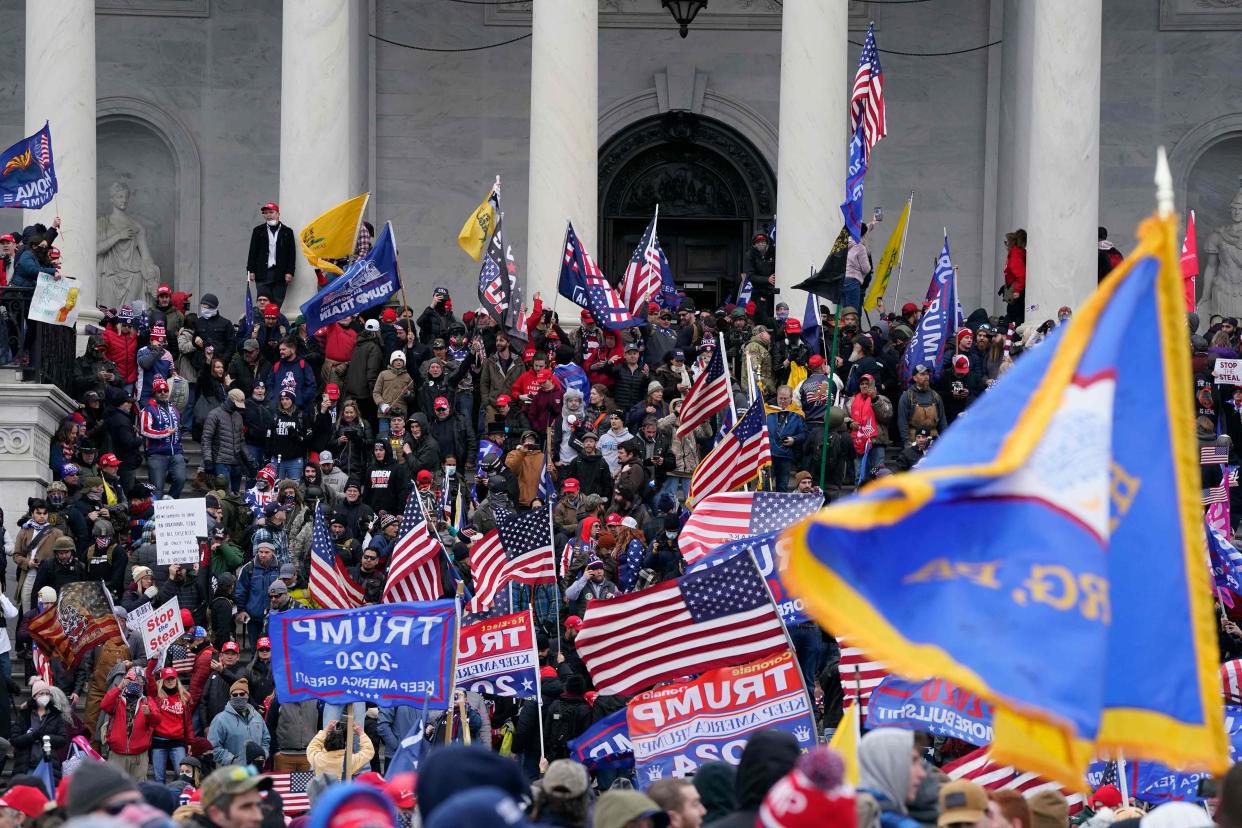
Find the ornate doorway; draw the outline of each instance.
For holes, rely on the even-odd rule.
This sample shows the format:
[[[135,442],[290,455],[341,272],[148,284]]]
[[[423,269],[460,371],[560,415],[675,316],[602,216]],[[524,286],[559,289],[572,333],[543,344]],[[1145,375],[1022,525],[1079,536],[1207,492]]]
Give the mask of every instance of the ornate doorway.
[[[678,284],[702,308],[714,308],[735,293],[752,233],[769,225],[776,203],[774,174],[757,149],[738,132],[718,121],[681,110],[638,121],[609,140],[601,150],[599,160],[601,244],[605,272],[619,279],[658,203],[660,214],[657,232]]]

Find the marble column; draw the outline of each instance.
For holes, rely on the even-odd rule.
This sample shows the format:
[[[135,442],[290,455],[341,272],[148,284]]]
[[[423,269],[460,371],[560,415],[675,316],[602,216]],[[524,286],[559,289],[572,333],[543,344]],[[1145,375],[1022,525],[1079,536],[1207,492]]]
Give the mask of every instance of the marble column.
[[[1031,112],[1029,157],[1027,161],[1027,228],[1028,233],[1026,319],[1035,323],[1054,318],[1060,305],[1077,306],[1095,289],[1097,282],[1097,256],[1102,0],[1030,3],[1030,38]]]
[[[812,268],[821,266],[843,222],[839,206],[844,196],[848,135],[847,91],[848,87],[847,66],[849,58],[847,0],[784,0],[782,18],[777,196],[778,238],[776,265],[777,286],[781,291],[776,300],[789,303],[792,315],[801,318],[805,294],[792,295],[791,286],[807,278]]]
[[[561,317],[576,322],[577,312],[566,312],[568,300],[556,300],[556,286],[563,249],[566,220],[572,221],[577,235],[598,263],[604,252],[597,249],[598,65],[598,3],[579,0],[534,0],[531,47],[531,95],[529,155],[528,233],[526,249],[525,300],[529,304],[535,292],[541,292],[546,308],[559,301]]]
[[[282,221],[298,233],[305,224],[330,207],[367,190],[368,119],[359,113],[365,111],[367,5],[346,0],[284,0],[282,27],[281,106],[279,200]],[[315,273],[298,250],[296,272],[283,306],[290,319],[301,312],[296,308],[316,293]]]
[[[96,168],[96,44],[94,0],[66,0],[54,3],[26,0],[25,107],[25,133],[29,136],[49,122],[59,191],[52,201],[40,210],[25,210],[24,224],[51,224],[56,215],[61,217],[61,233],[54,243],[61,251],[64,273],[79,279],[79,320],[85,323],[103,318],[96,309],[97,286],[96,273],[97,215]]]
[[[24,513],[28,497],[45,497],[47,486],[52,480],[49,458],[51,444],[61,421],[78,406],[65,392],[56,386],[7,381],[0,384],[0,447],[0,501],[5,507],[8,537],[13,538],[18,528],[17,520]]]

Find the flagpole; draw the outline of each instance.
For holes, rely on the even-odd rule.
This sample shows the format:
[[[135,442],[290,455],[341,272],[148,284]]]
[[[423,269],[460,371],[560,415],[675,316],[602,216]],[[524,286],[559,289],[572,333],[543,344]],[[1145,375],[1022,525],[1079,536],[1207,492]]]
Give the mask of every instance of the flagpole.
[[[861,706],[862,702],[861,695],[861,686],[860,667],[856,662],[854,665],[855,687],[856,692],[854,705],[855,711],[853,722],[854,732],[856,743],[861,737],[861,721],[862,717]]]
[[[345,747],[343,761],[343,767],[342,780],[347,781],[351,780],[350,765],[350,756],[354,746],[353,725],[353,703],[346,704],[345,731]],[[359,750],[361,746],[359,743]]]
[[[454,598],[455,609],[454,616],[454,631],[451,664],[449,675],[449,686],[447,690],[449,695],[445,734],[445,745],[452,743],[452,732],[454,721],[454,711],[453,696],[456,691],[456,673],[457,659],[460,643],[461,615],[461,598],[464,591],[464,584],[459,580]]]
[[[390,220],[385,222],[389,229],[389,236],[394,252],[394,257],[397,267],[397,275],[401,293],[402,307],[410,309],[411,313],[410,317],[405,317],[405,326],[407,329],[407,336],[413,335],[413,308],[410,308],[406,294],[399,256],[399,252],[395,240],[395,231]]]
[[[826,360],[827,364],[830,393],[824,414],[824,428],[821,443],[820,489],[825,492],[829,429],[831,409],[836,397],[835,380],[835,360],[838,349],[838,343],[842,306],[839,296],[836,306],[833,340],[831,351]]]
[[[1126,761],[1123,752],[1119,752],[1117,762],[1118,768],[1119,786],[1122,799],[1122,807],[1128,807],[1130,796],[1128,781],[1126,778]]]
[[[814,702],[810,689],[807,685],[793,641],[785,622],[784,618],[776,604],[769,584],[766,578],[762,577],[762,571],[754,554],[753,547],[747,547],[746,551],[755,567],[756,572],[760,573],[760,580],[764,585],[770,604],[776,613],[796,670],[803,686],[804,695],[808,705],[808,711],[813,721],[815,717],[815,709]],[[814,727],[816,744],[821,743],[819,727]]]
[[[912,215],[912,204],[915,192],[916,191],[912,190],[908,200],[909,211],[907,215],[906,225],[903,231],[903,235],[902,242],[899,254],[898,267],[898,277],[896,289],[894,295],[894,305],[900,300],[900,289],[906,244],[909,234],[910,215]]]
[[[539,726],[539,733],[541,760],[546,761],[546,750],[543,720],[542,700],[541,683],[542,679],[537,676],[536,683],[536,698]],[[527,611],[530,613],[530,626],[533,635],[535,631],[535,624],[533,608]],[[536,647],[536,667],[538,667],[537,646]],[[558,653],[559,651],[559,641],[558,643]]]

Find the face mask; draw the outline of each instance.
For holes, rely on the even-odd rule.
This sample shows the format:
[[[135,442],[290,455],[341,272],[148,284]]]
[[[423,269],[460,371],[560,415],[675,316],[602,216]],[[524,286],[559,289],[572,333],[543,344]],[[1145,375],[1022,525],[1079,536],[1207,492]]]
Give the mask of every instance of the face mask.
[[[46,708],[51,704],[52,699],[49,694],[42,694],[36,697],[36,701],[39,706]]]
[[[102,537],[95,538],[95,543],[97,548],[102,549],[106,549],[109,544],[109,540],[106,536]]]
[[[268,490],[269,486],[266,480],[260,478],[257,482],[256,487],[259,491],[263,492]]]
[[[777,318],[783,321],[788,319],[789,314],[788,310],[779,310],[775,313]]]
[[[249,708],[248,698],[242,697],[237,698],[230,698],[229,703],[230,707],[235,711],[239,713],[245,712]]]
[[[676,538],[678,533],[671,531],[666,531],[666,536],[670,541]]]
[[[57,507],[63,506],[65,499],[64,495],[58,492],[49,495],[49,503],[54,506]]]
[[[200,306],[200,317],[208,319],[213,317],[217,314],[217,309],[206,307],[208,306]]]
[[[267,226],[272,227],[276,227],[280,223],[278,219],[272,219],[266,221]]]
[[[135,682],[129,682],[126,686],[124,693],[127,697],[133,698],[139,696],[141,693],[141,686]]]

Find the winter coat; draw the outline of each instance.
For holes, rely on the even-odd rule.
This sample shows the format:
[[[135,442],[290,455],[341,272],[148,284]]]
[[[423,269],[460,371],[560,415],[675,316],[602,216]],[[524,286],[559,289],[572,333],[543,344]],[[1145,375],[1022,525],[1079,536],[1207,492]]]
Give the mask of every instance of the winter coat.
[[[519,357],[511,351],[511,359],[507,369],[502,366],[497,356],[490,357],[483,361],[480,371],[479,381],[481,402],[487,406],[488,418],[493,418],[497,412],[495,405],[497,397],[503,394],[508,395],[512,386],[525,369]]]
[[[104,327],[101,334],[105,344],[105,354],[108,360],[116,364],[116,375],[126,384],[132,384],[136,382],[138,373],[137,352],[137,336],[135,332],[125,336],[110,327]]]
[[[521,506],[529,507],[532,500],[536,498],[540,479],[542,475],[544,466],[544,454],[539,451],[528,452],[520,448],[509,452],[505,459],[505,465],[517,478],[519,490],[518,501]]]
[[[309,435],[309,424],[305,415],[295,407],[290,412],[278,408],[275,412],[266,436],[265,451],[268,458],[278,457],[284,460],[303,458],[306,454],[307,439]]]
[[[129,708],[121,692],[123,682],[111,688],[104,696],[100,704],[100,710],[112,717],[107,739],[110,751],[119,755],[134,756],[145,753],[150,749],[152,736],[162,719],[162,714],[153,700],[144,696],[139,697],[132,725],[128,720]]]
[[[642,364],[632,369],[624,362],[614,367],[615,380],[612,389],[612,395],[619,411],[628,412],[632,407],[645,399],[648,386],[651,380],[649,372],[644,372]]]
[[[665,459],[664,469],[667,475],[678,477],[690,477],[701,461],[698,441],[710,438],[712,433],[710,419],[699,424],[690,434],[680,438],[676,436],[678,418],[677,414],[671,414],[659,421],[658,426],[659,443],[662,448],[668,446],[663,451]]]
[[[371,399],[378,377],[386,362],[382,353],[378,333],[365,330],[358,335],[353,354],[346,371],[341,388],[342,398],[364,401]]]
[[[18,258],[10,285],[14,287],[34,288],[40,273],[55,274],[55,266],[41,264],[32,249],[25,249]]]
[[[318,731],[306,747],[306,758],[315,774],[332,774],[339,777],[343,769],[345,758],[345,750],[341,749],[328,751],[324,746],[326,731]],[[370,738],[364,734],[358,738],[359,748],[357,752],[350,750],[350,774],[351,778],[369,767],[370,761],[376,750]],[[346,744],[352,749],[355,736],[351,733]]]
[[[427,417],[421,412],[416,412],[411,415],[411,420],[420,424],[423,437],[416,439],[411,437],[408,442],[412,452],[404,459],[411,478],[415,477],[418,471],[425,470],[435,473],[439,468],[441,458],[439,444],[431,433]]]
[[[229,465],[241,464],[246,444],[244,415],[231,400],[226,399],[224,403],[211,411],[204,424],[202,438],[202,461],[205,468],[214,463]]]
[[[594,494],[611,501],[613,489],[612,473],[602,454],[597,450],[595,454],[588,455],[581,452],[566,466],[562,479],[576,478],[580,485],[580,492],[583,496]]]
[[[282,390],[293,390],[296,408],[306,410],[312,403],[317,391],[317,385],[313,370],[304,358],[296,357],[290,361],[282,359],[273,365],[267,386],[269,396],[275,399]]]
[[[413,377],[404,369],[400,370],[389,368],[380,372],[374,385],[372,397],[382,416],[387,413],[387,408],[402,402],[406,393],[413,386]]]
[[[11,741],[14,754],[13,774],[26,773],[34,769],[43,758],[42,740],[44,736],[49,737],[54,755],[69,744],[69,734],[67,725],[56,705],[50,705],[41,719],[36,716],[34,711],[35,707],[33,700],[28,700],[18,711]]]
[[[441,459],[451,455],[464,465],[466,461],[474,456],[471,447],[474,442],[473,434],[465,415],[451,412],[447,418],[432,417],[430,423],[431,435],[438,444]]]
[[[319,710],[317,700],[311,700],[293,703],[281,703],[274,700],[269,710],[267,723],[274,739],[273,750],[278,753],[283,752],[304,752],[307,746],[318,730]],[[380,708],[381,717],[390,708]]]
[[[806,430],[804,420],[798,412],[783,410],[767,414],[767,426],[770,438],[772,458],[777,459],[791,460],[802,455],[802,444],[806,436]],[[786,438],[793,438],[793,444],[787,446],[784,442]]]
[[[149,399],[153,392],[153,383],[156,377],[168,380],[174,369],[174,358],[170,351],[164,348],[156,349],[149,345],[138,350],[136,354],[136,361],[138,369],[138,377],[136,383],[136,389],[140,400]]]
[[[755,335],[743,349],[743,355],[749,355],[764,394],[770,397],[775,394],[776,386],[773,371],[771,349],[770,344],[762,341],[759,335]]]
[[[367,468],[372,441],[372,433],[368,424],[359,418],[349,424],[343,419],[338,423],[332,438],[329,442],[329,448],[334,457],[335,465],[349,477],[361,478]],[[345,443],[340,441],[340,437],[346,437]]]
[[[264,720],[253,707],[248,708],[246,718],[239,714],[229,706],[211,720],[208,730],[208,737],[213,747],[213,756],[218,766],[237,764],[246,764],[246,743],[250,742],[258,746],[263,756],[270,756],[271,737]]]
[[[436,338],[446,338],[450,328],[461,324],[450,310],[445,310],[442,305],[434,308],[430,306],[426,307],[417,320],[417,324],[419,331],[419,341],[424,344],[429,344]]]
[[[279,577],[279,565],[273,560],[272,566],[268,568],[260,567],[256,558],[245,565],[239,572],[235,595],[237,604],[241,609],[256,618],[261,618],[269,605],[268,589]]]
[[[368,472],[364,488],[363,499],[376,513],[383,511],[389,514],[400,515],[403,509],[405,496],[408,492],[410,484],[405,466],[400,462],[392,458],[391,446],[386,442],[375,444],[384,446],[384,460],[374,461]]]

